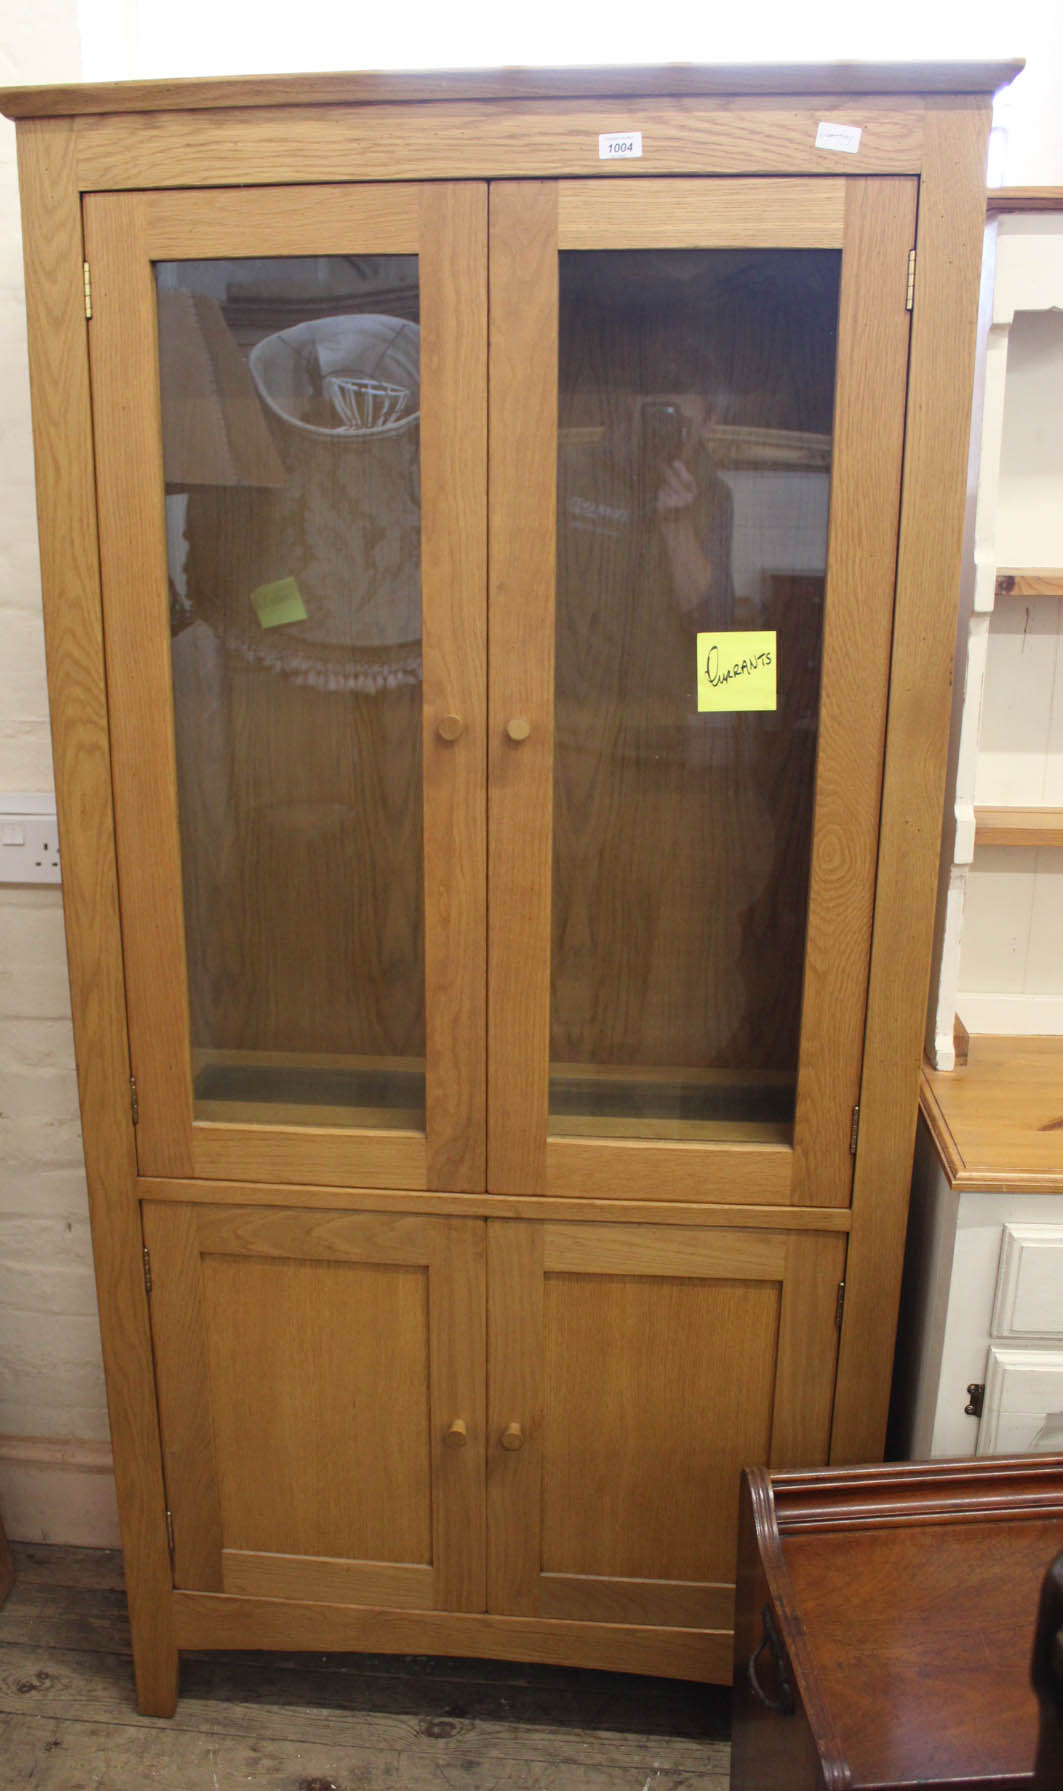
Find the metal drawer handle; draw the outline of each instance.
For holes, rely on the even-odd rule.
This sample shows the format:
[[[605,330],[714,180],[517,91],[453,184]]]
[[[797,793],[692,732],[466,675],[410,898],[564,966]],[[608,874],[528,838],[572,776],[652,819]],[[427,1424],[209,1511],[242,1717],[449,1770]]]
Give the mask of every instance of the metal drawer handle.
[[[784,1715],[792,1715],[794,1711],[794,1696],[787,1673],[787,1660],[768,1605],[762,1610],[763,1637],[747,1663],[747,1674],[750,1686],[758,1701],[768,1709]],[[779,1695],[777,1699],[773,1699],[764,1692],[757,1677],[756,1663],[766,1647],[771,1649]]]

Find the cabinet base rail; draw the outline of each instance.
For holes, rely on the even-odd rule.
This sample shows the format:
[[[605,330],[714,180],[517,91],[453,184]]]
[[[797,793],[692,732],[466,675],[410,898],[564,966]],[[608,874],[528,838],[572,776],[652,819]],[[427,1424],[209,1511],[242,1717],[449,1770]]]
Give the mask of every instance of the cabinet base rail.
[[[733,1631],[591,1623],[470,1613],[378,1609],[178,1590],[173,1595],[176,1642],[178,1649],[369,1652],[490,1658],[624,1672],[713,1683],[731,1682]]]

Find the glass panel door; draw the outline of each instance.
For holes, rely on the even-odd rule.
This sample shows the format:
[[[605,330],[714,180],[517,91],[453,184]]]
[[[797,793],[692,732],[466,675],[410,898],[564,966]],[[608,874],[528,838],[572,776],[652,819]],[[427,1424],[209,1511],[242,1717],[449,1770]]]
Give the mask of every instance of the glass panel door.
[[[560,253],[557,579],[555,637],[550,1133],[792,1142],[817,739],[841,250],[636,250]]]
[[[479,185],[93,196],[85,208],[97,297],[91,337],[96,425],[101,444],[101,545],[109,677],[115,689],[115,798],[142,1172],[375,1186],[484,1187],[484,796],[486,190]],[[454,288],[468,295],[459,319],[449,299]]]
[[[614,179],[492,189],[492,336],[491,822],[489,982],[489,1187],[502,1192],[843,1206],[849,1198],[851,1114],[858,1097],[877,839],[907,366],[906,271],[915,225],[912,181]],[[527,510],[550,523],[533,533]]]
[[[156,262],[174,707],[194,1110],[198,1119],[425,1128],[419,407],[420,345],[417,257],[410,255]]]

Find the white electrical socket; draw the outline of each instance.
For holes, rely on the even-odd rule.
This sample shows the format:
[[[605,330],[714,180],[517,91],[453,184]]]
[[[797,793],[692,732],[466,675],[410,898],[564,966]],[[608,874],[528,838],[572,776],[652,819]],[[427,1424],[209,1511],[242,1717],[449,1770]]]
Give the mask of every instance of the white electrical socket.
[[[61,880],[55,801],[50,795],[14,795],[0,793],[0,883],[32,884],[58,884]]]

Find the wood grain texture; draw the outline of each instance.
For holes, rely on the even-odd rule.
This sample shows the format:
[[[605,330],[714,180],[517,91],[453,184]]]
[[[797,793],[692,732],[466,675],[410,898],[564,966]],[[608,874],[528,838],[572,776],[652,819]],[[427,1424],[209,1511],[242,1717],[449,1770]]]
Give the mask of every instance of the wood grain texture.
[[[991,215],[1004,215],[1010,213],[1063,211],[1063,187],[1039,186],[1033,187],[990,189],[987,195],[986,212]]]
[[[154,279],[143,245],[145,197],[139,193],[85,201],[85,247],[95,282],[95,309],[89,336],[92,369],[101,581],[106,632],[116,839],[123,903],[125,977],[129,1012],[131,1059],[140,1094],[139,1164],[158,1173],[187,1174],[193,1170],[189,1125],[192,1102],[184,919],[176,813],[177,781],[170,669],[162,458]],[[135,382],[128,377],[131,364],[144,371]]]
[[[174,1584],[219,1591],[224,1589],[222,1566],[223,1532],[211,1411],[210,1365],[206,1344],[206,1325],[197,1208],[146,1203],[142,1209],[145,1242],[152,1273],[151,1318],[168,1507],[173,1514]]]
[[[903,1249],[936,889],[962,531],[970,400],[984,216],[984,164],[988,115],[976,100],[945,106],[928,100],[926,158],[920,193],[918,246],[921,271],[913,316],[904,482],[876,906],[867,1014],[870,1050],[865,1061],[847,1285],[832,1441],[832,1460],[871,1459],[881,1453]]]
[[[1029,1680],[1030,1639],[1040,1581],[1058,1538],[1058,1495],[1063,1459],[1045,1465],[1058,1489],[1053,1513],[1021,1475],[1021,1463],[1009,1463],[1017,1503],[984,1514],[984,1485],[970,1472],[978,1463],[949,1464],[956,1502],[943,1510],[936,1463],[923,1486],[916,1466],[899,1479],[889,1470],[858,1470],[852,1490],[832,1478],[823,1488],[799,1486],[796,1523],[786,1509],[788,1477],[755,1472],[746,1477],[742,1498],[753,1519],[743,1530],[744,1544],[759,1556],[773,1616],[789,1662],[798,1709],[785,1725],[799,1759],[801,1730],[808,1728],[821,1758],[818,1771],[793,1783],[820,1786],[944,1785],[991,1790],[1030,1785],[1037,1724]],[[748,1728],[752,1710],[738,1693],[732,1781],[740,1788],[764,1782],[753,1767],[760,1750]],[[993,1698],[970,1701],[963,1692],[985,1658],[994,1661]],[[866,1522],[857,1517],[855,1504],[870,1490],[874,1504]],[[736,1654],[736,1687],[746,1662]],[[742,1585],[751,1589],[755,1576],[746,1569]]]
[[[993,807],[977,806],[975,810],[975,846],[1052,847],[1063,846],[1063,808],[1039,807],[1029,808]]]
[[[474,1192],[486,1187],[487,820],[486,801],[487,540],[487,191],[481,186],[433,186],[422,195],[420,264],[422,517],[424,846],[428,1187]],[[437,733],[441,716],[456,712],[465,724],[460,738],[448,743]]]
[[[108,1401],[140,1708],[160,1715],[173,1712],[177,1675],[159,1440],[135,1187],[136,1166],[128,1094],[129,1059],[115,861],[86,327],[78,273],[84,249],[70,133],[64,125],[27,125],[19,134],[30,368],[54,765],[64,881],[64,907],[82,1123]]]
[[[474,1220],[166,1205],[147,1208],[157,1369],[179,1577],[184,1586],[274,1598],[314,1586],[322,1600],[454,1609],[483,1608],[484,1225]],[[461,1452],[443,1448],[445,1429],[457,1413],[467,1421],[469,1442]]]
[[[558,193],[558,245],[561,250],[624,248],[636,243],[640,248],[780,248],[842,247],[846,184],[843,180],[789,181],[786,185],[754,179],[714,181],[710,189],[702,181],[640,179],[635,193],[604,180],[567,180]]]
[[[14,1567],[10,1549],[3,1526],[0,1520],[0,1607],[5,1602],[14,1582]]]
[[[218,187],[205,196],[205,202],[190,208],[187,193],[154,192],[144,218],[144,247],[152,260],[227,259],[243,256],[333,255],[359,249],[370,239],[377,254],[417,254],[421,233],[422,194],[418,185],[391,184],[361,192],[352,218],[350,187],[321,185],[310,195],[293,185],[252,189]]]
[[[554,708],[554,634],[558,308],[557,191],[546,183],[494,184],[491,195],[490,485],[492,502],[489,542],[491,633],[489,679],[488,820],[492,854],[489,867],[488,1080],[492,1104],[488,1120],[488,1189],[502,1194],[546,1192],[546,1124],[550,1051],[551,779]],[[506,733],[506,722],[518,714],[531,720],[531,736],[516,744]]]
[[[544,1228],[537,1223],[504,1222],[488,1226],[488,1276],[491,1292],[488,1308],[488,1394],[487,1487],[488,1561],[487,1608],[494,1613],[525,1617],[534,1615],[538,1608],[536,1581],[541,1570],[541,1501],[543,1405],[543,1273]],[[525,1442],[520,1450],[503,1449],[500,1439],[514,1421],[521,1424]]]
[[[1063,569],[1038,569],[1030,568],[998,569],[995,586],[995,597],[1038,597],[1055,598],[1063,596]]]
[[[338,1128],[230,1123],[198,1123],[191,1127],[191,1175],[207,1179],[246,1178],[273,1181],[278,1178],[301,1181],[305,1176],[325,1184],[348,1188],[362,1183],[366,1186],[424,1188],[427,1177],[426,1143],[424,1134],[394,1130],[364,1131],[357,1127]]]
[[[680,1201],[665,1203],[636,1198],[576,1197],[569,1199],[488,1195],[460,1195],[375,1189],[347,1189],[291,1183],[217,1182],[142,1178],[137,1185],[143,1199],[214,1204],[292,1206],[350,1211],[352,1204],[365,1211],[420,1213],[439,1216],[569,1220],[628,1220],[634,1223],[696,1225],[699,1229],[740,1224],[743,1229],[779,1229],[847,1233],[851,1223],[848,1210],[744,1204],[710,1206]]]
[[[793,1201],[797,1204],[848,1204],[852,1175],[848,1119],[859,1094],[876,865],[902,462],[909,321],[905,306],[908,253],[915,239],[915,182],[853,180],[847,186],[835,398],[830,510],[814,819],[795,1124]]]
[[[792,1197],[793,1149],[780,1145],[712,1145],[627,1139],[583,1139],[549,1136],[546,1147],[547,1187],[552,1195],[579,1198],[623,1197],[711,1203],[783,1205]]]
[[[949,91],[993,92],[1020,72],[1021,60],[907,63],[685,64],[580,68],[363,72],[26,87],[0,90],[0,111],[11,118],[239,106],[310,104],[372,104],[390,100],[437,100],[452,96],[516,100],[542,96],[587,95],[609,98],[655,94],[674,96],[697,94],[868,94]]]
[[[428,1653],[490,1659],[536,1661],[722,1684],[731,1676],[731,1632],[594,1623],[426,1611],[392,1612],[282,1600],[258,1600],[180,1591],[173,1596],[178,1642],[182,1649],[251,1648],[269,1651],[369,1650],[406,1654]]]
[[[432,1559],[435,1564],[434,1608],[451,1611],[483,1611],[486,1607],[486,1494],[485,1479],[487,1339],[486,1226],[476,1219],[433,1221],[429,1281],[429,1343],[431,1362]],[[446,1447],[447,1431],[456,1417],[465,1425],[465,1445],[457,1449]]]
[[[507,1222],[489,1225],[491,1419],[488,1457],[492,1608],[527,1615],[567,1615],[668,1626],[679,1610],[699,1609],[711,1629],[730,1580],[735,1544],[734,1490],[741,1461],[769,1456],[820,1461],[827,1450],[836,1346],[835,1299],[845,1253],[844,1238],[675,1230],[642,1225],[531,1225]],[[492,1454],[491,1441],[514,1422],[523,1429],[524,1447]]]
[[[433,1568],[427,1565],[358,1562],[307,1555],[286,1555],[227,1548],[222,1555],[222,1586],[218,1589],[235,1596],[290,1599],[300,1598],[314,1602],[414,1609],[431,1607],[433,1591]]]
[[[617,126],[615,104],[567,99],[507,103],[441,102],[429,108],[383,104],[362,110],[337,106],[291,107],[272,114],[246,109],[81,118],[74,122],[78,176],[86,190],[125,189],[134,181],[154,188],[341,181],[355,169],[359,180],[488,179],[602,175],[598,135]],[[643,132],[642,174],[747,174],[752,166],[765,173],[838,175],[837,153],[814,145],[824,113],[822,100],[683,98],[670,102],[631,98],[624,103],[623,128]],[[829,119],[861,129],[860,150],[846,158],[846,173],[916,172],[921,163],[924,103],[874,97],[830,99]]]
[[[950,1073],[936,1072],[924,1065],[919,1103],[951,1186],[965,1191],[1063,1193],[1063,1041],[1057,1038],[972,1035],[966,1067]]]

